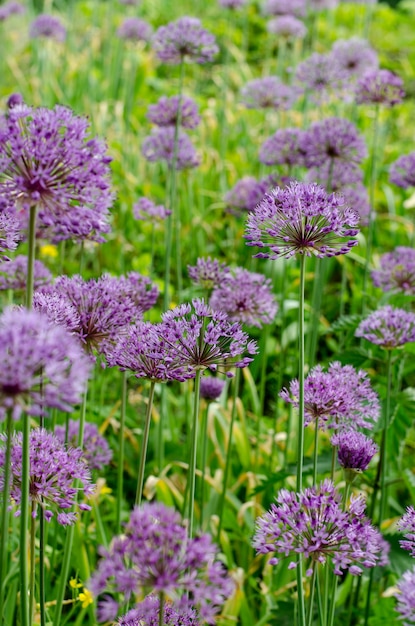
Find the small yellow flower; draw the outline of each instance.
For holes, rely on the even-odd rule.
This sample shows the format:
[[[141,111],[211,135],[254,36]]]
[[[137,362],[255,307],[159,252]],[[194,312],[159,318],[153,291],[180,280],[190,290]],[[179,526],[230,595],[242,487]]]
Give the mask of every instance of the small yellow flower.
[[[82,587],[82,583],[78,583],[76,578],[71,578],[69,582],[69,586],[73,589],[76,589]]]
[[[87,608],[89,605],[93,603],[93,596],[91,592],[86,588],[84,586],[84,590],[79,595],[79,600],[80,600],[82,604],[82,608]]]
[[[40,247],[40,253],[42,257],[44,257],[57,258],[58,254],[58,249],[55,245],[51,244],[46,244]]]

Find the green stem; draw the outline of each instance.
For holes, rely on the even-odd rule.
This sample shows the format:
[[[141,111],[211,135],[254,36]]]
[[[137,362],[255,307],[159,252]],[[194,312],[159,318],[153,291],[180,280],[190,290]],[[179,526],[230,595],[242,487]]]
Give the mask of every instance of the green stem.
[[[34,284],[34,268],[35,256],[36,234],[36,227],[37,205],[30,207],[28,235],[28,257],[27,272],[26,295],[26,307],[31,310],[32,307]]]
[[[137,481],[137,489],[135,503],[137,507],[141,504],[144,480],[144,474],[148,443],[154,395],[155,385],[155,381],[152,380],[150,384],[149,398],[148,400],[146,412],[142,444],[140,454],[140,460]]]
[[[36,511],[37,503],[33,500],[31,506],[30,531],[30,565],[29,588],[29,612],[30,618],[32,621],[34,616],[35,596],[35,548],[36,526],[36,521],[34,515]]]
[[[318,445],[319,423],[318,416],[315,423],[314,443],[313,458],[313,486],[316,486],[317,482],[318,466]]]
[[[385,514],[387,495],[387,488],[386,479],[387,473],[388,449],[388,431],[390,423],[391,411],[392,370],[392,351],[388,349],[387,358],[387,390],[385,403],[384,426],[383,425],[384,433],[384,437],[382,441],[382,452],[380,461],[381,463],[381,481],[380,485],[381,493],[380,498],[379,517],[378,524],[380,528],[383,521]]]
[[[20,541],[20,549],[19,560],[20,566],[21,626],[30,626],[31,622],[31,618],[29,610],[29,598],[28,594],[29,590],[28,553],[28,534],[29,508],[29,492],[30,470],[30,417],[26,415],[23,419],[22,448],[22,463],[21,486]]]
[[[123,493],[124,461],[125,439],[124,440],[125,432],[126,407],[127,401],[127,373],[122,371],[121,390],[121,405],[118,444],[117,487],[116,510],[116,534],[121,534],[121,516]]]
[[[315,590],[316,585],[317,571],[318,564],[314,561],[313,568],[313,572],[311,582],[310,596],[309,603],[309,609],[307,622],[307,626],[312,626],[313,616],[313,610]]]
[[[45,596],[45,521],[43,509],[40,507],[39,524],[39,596],[40,614],[40,618],[41,626],[46,626]]]
[[[165,593],[162,591],[160,591],[159,598],[159,626],[164,626],[164,615],[165,597]]]
[[[4,587],[5,579],[7,575],[7,562],[9,523],[9,513],[10,481],[11,455],[12,423],[13,423],[11,411],[7,411],[6,434],[6,445],[4,467],[4,480],[2,500],[0,536],[0,623],[1,625],[4,613],[4,595],[5,591]]]
[[[191,449],[189,467],[189,499],[188,512],[189,526],[188,531],[189,537],[193,537],[194,513],[195,487],[196,467],[197,437],[197,429],[200,400],[200,382],[202,370],[198,369],[196,372],[194,387],[194,395],[193,418],[191,441]]]
[[[200,513],[200,527],[203,531],[204,516],[205,498],[206,485],[205,482],[205,476],[207,453],[207,430],[208,422],[209,406],[209,402],[207,402],[205,411],[204,411],[202,423],[201,434],[202,451],[201,468],[202,473],[201,480],[201,490]]]
[[[333,626],[334,622],[335,610],[336,600],[336,596],[338,581],[338,576],[333,573],[332,583],[330,597],[331,598],[329,614],[328,615],[327,626]],[[346,479],[346,484],[344,493],[343,498],[343,509],[346,510],[350,492],[351,486],[351,482]]]

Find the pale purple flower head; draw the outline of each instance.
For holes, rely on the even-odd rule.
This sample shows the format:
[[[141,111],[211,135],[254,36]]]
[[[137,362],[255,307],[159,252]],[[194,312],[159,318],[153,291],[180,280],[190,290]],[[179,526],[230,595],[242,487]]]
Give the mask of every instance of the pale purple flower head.
[[[63,411],[71,411],[74,405],[79,403],[85,390],[90,369],[90,364],[78,343],[63,327],[52,325],[46,316],[36,311],[14,308],[7,308],[0,317],[0,357],[2,365],[0,376],[0,419],[4,419],[6,410],[12,410],[14,419],[18,419],[23,411],[31,415],[46,415],[49,408],[56,408]]]
[[[343,118],[331,117],[318,122],[313,123],[308,130],[301,135],[300,144],[300,148],[303,152],[305,165],[309,168],[314,167],[319,167],[337,162],[341,162],[341,166],[348,165],[359,166],[367,154],[365,140],[359,134],[355,125],[351,122]]]
[[[222,379],[210,376],[203,376],[200,381],[200,396],[208,401],[212,401],[217,400],[220,396],[223,390],[226,382]]]
[[[366,470],[371,460],[378,450],[378,446],[372,440],[360,432],[352,430],[342,431],[333,435],[331,439],[331,443],[338,448],[337,451],[338,460],[341,467],[357,471],[362,471]]]
[[[405,189],[409,187],[415,187],[415,151],[405,155],[403,155],[390,165],[389,176],[390,182]]]
[[[151,25],[146,21],[136,17],[128,17],[123,21],[117,30],[117,35],[120,39],[132,41],[140,41],[147,42],[151,40],[153,29]]]
[[[304,166],[304,148],[301,141],[301,138],[305,131],[297,128],[286,128],[278,130],[261,145],[259,152],[259,158],[260,162],[269,165],[285,165],[289,167],[296,166]]]
[[[380,268],[372,271],[371,275],[374,285],[381,288],[385,292],[391,291],[411,295],[415,295],[415,249],[409,247],[399,246],[392,251],[384,254],[380,258]]]
[[[284,181],[283,178],[277,180],[275,176],[270,176],[259,180],[250,176],[244,176],[225,194],[224,199],[228,211],[233,214],[238,215],[254,210],[257,205],[263,198],[265,194],[278,184],[282,185]]]
[[[304,38],[307,32],[307,28],[303,22],[292,15],[282,15],[272,19],[267,24],[267,31],[272,34],[282,37],[288,40],[293,39],[300,39]]]
[[[140,4],[140,0],[119,0],[120,3],[127,6],[139,6]]]
[[[392,349],[403,345],[409,342],[415,342],[415,314],[402,309],[386,305],[373,312],[365,319],[360,323],[355,333],[355,337],[361,337],[366,339],[372,343],[380,346],[386,349]]]
[[[12,259],[5,259],[0,262],[0,291],[11,289],[17,291],[23,291],[26,289],[27,277],[27,266],[28,262],[27,255],[19,255]],[[52,279],[52,275],[48,268],[39,260],[35,260],[34,265],[34,285],[36,289],[46,285],[50,283]]]
[[[342,78],[348,84],[354,81],[361,76],[368,70],[373,70],[377,69],[379,64],[378,55],[367,40],[357,37],[353,37],[347,40],[339,40],[334,43],[330,55],[333,62],[337,67]]]
[[[228,271],[222,278],[218,285],[213,289],[209,302],[212,308],[226,313],[230,320],[238,321],[247,326],[252,326],[260,328],[265,324],[274,322],[278,307],[275,296],[272,292],[272,281],[261,274],[252,272],[241,267],[237,267]]]
[[[246,233],[247,245],[260,247],[262,251],[254,256],[275,259],[281,256],[289,258],[297,254],[314,255],[321,258],[335,256],[348,253],[353,246],[357,244],[357,240],[352,239],[358,232],[357,226],[359,219],[357,212],[345,205],[342,197],[335,194],[329,194],[319,185],[294,182],[284,188],[277,188],[271,191],[248,217]]]
[[[276,110],[286,110],[290,109],[299,96],[299,89],[285,84],[276,76],[269,76],[249,81],[241,90],[241,101],[248,109],[263,109],[268,108]]]
[[[287,15],[299,17],[306,17],[307,0],[265,0],[262,6],[262,11],[264,15]]]
[[[82,450],[78,448],[68,448],[53,434],[44,429],[39,428],[31,431],[29,445],[30,468],[29,483],[29,498],[30,502],[39,504],[41,508],[46,521],[50,521],[56,512],[58,523],[65,526],[75,524],[78,515],[70,510],[77,500],[77,495],[81,490],[87,496],[92,495],[95,486],[91,484],[90,472],[82,456]],[[11,458],[10,497],[18,507],[18,513],[21,505],[22,453],[22,433],[15,433],[11,440]],[[0,437],[0,485],[3,492],[6,441],[8,437],[3,434]],[[91,510],[90,506],[82,503],[78,506],[82,510]]]
[[[24,102],[23,98],[21,94],[17,92],[15,92],[10,95],[7,100],[7,109],[11,109],[15,107],[20,106],[24,104]]]
[[[120,626],[150,626],[159,626],[160,622],[160,600],[159,596],[153,595],[149,595],[143,601],[139,603],[125,615],[121,617],[117,623]],[[189,606],[183,606],[177,607],[169,603],[164,604],[163,626],[199,626],[201,623],[195,610]]]
[[[137,594],[142,596],[143,592],[158,594],[162,592],[171,597],[173,609],[192,608],[198,611],[202,623],[215,624],[215,617],[234,587],[222,564],[217,559],[217,550],[208,535],[201,535],[189,539],[186,526],[177,512],[161,503],[148,503],[134,509],[122,535],[114,538],[108,550],[101,549],[102,559],[87,586],[95,596],[106,593],[120,594],[120,611]]]
[[[224,275],[229,271],[227,265],[209,257],[205,258],[198,258],[195,266],[187,266],[189,276],[194,284],[206,289],[212,289],[220,285]]]
[[[90,137],[88,119],[76,116],[69,108],[58,105],[53,109],[41,108],[32,108],[22,105],[9,109],[7,114],[0,117],[0,197],[8,198],[16,204],[18,216],[24,228],[28,227],[29,208],[35,204],[38,208],[37,228],[41,235],[55,242],[67,239],[81,240],[88,238],[98,241],[103,241],[102,235],[110,230],[108,221],[113,195],[110,189],[109,164],[111,160],[107,155],[105,143]]]
[[[142,147],[142,152],[145,158],[151,162],[166,161],[169,166],[174,167],[179,170],[196,167],[200,164],[200,160],[190,139],[187,134],[180,130],[177,136],[177,146],[175,151],[175,135],[176,137],[175,127],[169,126],[167,127],[157,127],[152,130],[150,135],[143,140]]]
[[[40,291],[36,291],[33,295],[33,309],[47,316],[52,323],[65,327],[71,333],[76,334],[77,330],[80,326],[80,313],[67,299],[64,295],[57,293],[51,293]]]
[[[415,557],[415,510],[413,506],[408,506],[405,513],[399,521],[397,525],[398,530],[404,534],[405,538],[404,540],[400,540],[400,546],[404,549],[409,551],[412,557]]]
[[[26,10],[24,6],[16,1],[12,0],[4,3],[0,8],[0,22],[4,21],[12,15],[17,15],[25,13]]]
[[[200,64],[211,62],[219,50],[216,44],[214,35],[203,28],[199,19],[186,16],[159,28],[154,35],[152,41],[154,50],[157,56],[161,61],[172,64],[180,64],[184,59],[193,62]]]
[[[318,183],[328,190],[341,194],[345,199],[347,194],[343,194],[343,188],[361,183],[362,185],[363,172],[360,166],[352,161],[348,162],[340,158],[334,159],[328,160],[319,166],[310,167],[305,177],[305,181],[311,183]],[[355,209],[354,205],[348,202],[345,202]],[[357,212],[360,214],[356,207]]]
[[[312,368],[305,380],[304,387],[305,417],[305,425],[318,422],[318,426],[324,429],[329,428],[340,431],[355,430],[359,428],[372,429],[379,418],[380,412],[380,403],[378,395],[372,388],[368,375],[362,370],[357,370],[351,365],[342,366],[339,362],[334,362],[329,365],[326,373],[320,364]],[[290,382],[289,391],[284,388],[280,394],[283,399],[298,408],[299,404],[299,381],[295,379]]]
[[[358,213],[360,220],[359,224],[363,227],[368,225],[371,212],[368,190],[364,184],[359,181],[343,184],[337,189],[333,183],[337,183],[336,168],[334,168],[334,174],[332,177],[332,187],[340,193],[344,198],[346,204],[354,209]]]
[[[346,571],[353,575],[359,575],[367,568],[373,567],[384,561],[385,543],[379,531],[373,526],[365,515],[365,500],[360,496],[356,497],[352,495],[347,509],[342,511],[341,496],[329,479],[317,486],[309,488],[297,493],[282,489],[277,496],[277,504],[272,504],[270,510],[256,520],[256,530],[253,540],[253,545],[258,554],[275,554],[270,561],[270,565],[276,565],[283,557],[290,557],[289,570],[297,566],[297,555],[302,554],[308,565],[306,574],[310,576],[313,570],[312,565],[320,564],[325,565],[330,557],[333,568],[333,573],[341,577]]]
[[[34,19],[30,25],[29,34],[30,38],[37,38],[41,37],[46,38],[53,39],[57,41],[64,42],[66,38],[66,29],[58,17],[47,14],[41,14]]]
[[[153,222],[154,224],[165,220],[173,212],[169,209],[168,209],[162,205],[157,205],[151,200],[145,197],[140,197],[138,202],[133,205],[133,212],[135,219]]]
[[[397,601],[396,610],[400,615],[400,619],[404,620],[403,623],[404,626],[413,626],[415,623],[415,566],[413,569],[405,572],[397,583],[397,591],[396,595]]]
[[[15,250],[21,238],[20,229],[20,224],[13,209],[13,204],[8,199],[0,197],[0,254],[5,250]]]
[[[183,128],[192,129],[196,128],[200,122],[200,117],[198,113],[198,106],[192,98],[185,96],[180,97],[176,96],[170,97],[162,96],[156,104],[148,106],[147,118],[154,124],[161,127],[168,126],[175,126],[178,120]]]
[[[101,435],[97,426],[95,423],[85,422],[82,450],[82,457],[87,465],[91,469],[102,470],[108,465],[112,458],[112,452],[106,439]],[[54,430],[54,434],[62,443],[66,443],[76,447],[78,443],[80,420],[69,420],[68,425],[68,436],[66,441],[66,427],[57,425]]]
[[[309,0],[309,2],[308,6],[311,11],[320,11],[334,8],[339,4],[339,0]]]
[[[234,10],[240,8],[246,4],[247,0],[219,0],[219,5],[225,8],[228,8]]]
[[[333,94],[338,93],[338,90],[341,85],[341,76],[339,73],[338,68],[334,65],[330,54],[324,54],[314,53],[298,65],[295,72],[296,81],[300,84],[303,89],[310,93],[311,99],[318,103],[329,98]]]
[[[405,96],[405,92],[403,88],[403,82],[401,78],[389,70],[376,69],[374,70],[369,70],[358,80],[355,90],[355,99],[358,104],[371,104],[391,106],[401,103]]]

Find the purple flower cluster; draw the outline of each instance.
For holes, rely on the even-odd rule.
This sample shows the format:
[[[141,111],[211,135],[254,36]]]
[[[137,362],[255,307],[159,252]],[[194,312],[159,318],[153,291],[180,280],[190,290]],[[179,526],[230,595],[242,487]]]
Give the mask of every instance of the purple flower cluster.
[[[135,219],[140,220],[147,220],[156,223],[165,220],[172,213],[170,209],[168,209],[162,205],[157,205],[152,201],[145,197],[140,197],[138,202],[133,205],[133,212]]]
[[[405,539],[400,541],[400,546],[404,549],[409,551],[412,557],[415,557],[415,510],[413,506],[408,506],[406,512],[399,521],[397,526],[400,532],[404,533]]]
[[[299,93],[298,89],[282,83],[278,77],[272,76],[251,80],[241,89],[241,99],[245,106],[250,109],[261,109],[270,108],[276,110],[286,110],[290,109],[298,97]]]
[[[225,8],[228,8],[234,10],[240,8],[245,5],[247,0],[219,0],[219,5]]]
[[[254,256],[274,259],[282,256],[288,258],[298,254],[321,257],[329,257],[348,253],[358,242],[354,239],[348,239],[358,233],[357,225],[360,217],[353,209],[344,205],[343,197],[328,193],[319,185],[294,182],[284,188],[277,188],[271,191],[248,217],[246,235],[247,245],[260,247],[262,251]],[[265,252],[265,248],[269,248],[269,252]]]
[[[398,158],[390,167],[390,182],[405,189],[409,187],[415,187],[415,151]]]
[[[259,180],[250,176],[245,176],[240,179],[225,195],[224,199],[228,212],[238,215],[245,212],[254,210],[265,194],[278,184],[282,186],[284,181],[280,180],[277,184],[277,179],[273,176],[263,178]]]
[[[299,17],[305,17],[306,14],[307,4],[306,0],[265,0],[265,1],[262,7],[262,12],[266,15],[287,15]]]
[[[108,465],[112,458],[112,452],[106,439],[100,433],[96,424],[88,422],[85,423],[82,451],[82,457],[87,465],[91,469],[102,470]],[[68,443],[75,448],[78,444],[79,428],[80,423],[79,420],[69,420],[68,424],[67,441],[66,440],[66,426],[55,426],[54,433],[61,443]]]
[[[374,286],[381,288],[385,292],[401,292],[406,294],[415,295],[415,250],[409,247],[399,246],[392,251],[384,254],[380,258],[380,268],[377,270],[373,270],[371,274]]]
[[[363,75],[366,71],[377,69],[379,64],[377,52],[372,48],[367,40],[357,37],[353,37],[347,40],[339,40],[334,43],[331,50],[330,55],[340,75],[345,87],[349,87],[357,79]]]
[[[198,258],[195,266],[187,266],[189,276],[195,285],[197,285],[204,289],[210,290],[220,285],[223,275],[227,273],[228,269],[225,263],[221,263],[216,259],[212,259],[209,257],[205,258]]]
[[[367,373],[362,370],[357,370],[351,365],[342,366],[339,362],[333,362],[328,366],[328,371],[324,372],[321,365],[315,366],[306,377],[304,385],[305,421],[306,426],[313,422],[318,422],[319,427],[335,429],[341,431],[363,428],[372,429],[379,418],[380,412],[380,402],[377,394],[373,391]],[[291,381],[289,391],[284,388],[280,394],[283,399],[298,408],[299,404],[299,383],[297,379]]]
[[[314,53],[297,66],[295,73],[296,80],[301,86],[305,90],[310,93],[310,98],[316,102],[320,102],[327,99],[341,87],[342,81],[342,77],[337,66],[333,62],[332,58],[330,54],[324,54]]]
[[[27,255],[18,255],[13,259],[7,258],[0,262],[0,291],[11,289],[17,291],[23,291],[26,289],[27,275],[27,268],[28,262]],[[33,269],[34,277],[34,285],[36,289],[46,285],[50,283],[52,279],[52,275],[48,268],[39,260],[35,260]]]
[[[5,250],[15,250],[21,238],[20,231],[20,223],[13,211],[12,204],[6,198],[0,198],[0,254]]]
[[[200,396],[206,400],[210,401],[217,400],[220,396],[223,390],[225,385],[225,381],[219,378],[215,378],[210,376],[205,376],[201,378],[200,385]]]
[[[147,118],[154,124],[161,127],[170,126],[175,126],[178,121],[183,128],[192,129],[196,128],[200,122],[200,118],[197,105],[192,98],[184,96],[181,97],[177,96],[170,97],[162,96],[156,104],[148,106]]]
[[[137,42],[140,41],[147,42],[151,40],[153,29],[151,25],[146,21],[136,17],[128,17],[123,21],[117,30],[117,35],[120,39]]]
[[[151,162],[166,161],[169,166],[177,168],[179,170],[196,167],[200,164],[200,160],[197,155],[194,147],[188,135],[179,129],[176,138],[176,130],[174,126],[168,126],[166,127],[157,127],[152,130],[151,134],[144,139],[142,145],[142,152],[145,158]]]
[[[355,92],[355,99],[358,104],[372,104],[388,106],[393,106],[402,102],[405,95],[402,79],[394,73],[387,70],[376,70],[369,70],[357,81]]]
[[[405,572],[397,583],[397,592],[396,596],[397,600],[396,611],[401,614],[401,619],[406,620],[402,623],[406,626],[412,626],[415,622],[415,566],[413,569]]]
[[[387,305],[380,308],[372,313],[360,323],[355,333],[355,337],[361,337],[369,341],[386,349],[392,349],[403,345],[409,342],[415,342],[415,314],[402,309]]]
[[[274,134],[265,141],[260,148],[259,155],[260,162],[269,165],[284,165],[290,168],[294,166],[300,166],[304,165],[304,155],[308,144],[304,144],[302,140],[304,132],[297,128],[287,128],[277,130]]]
[[[331,441],[332,445],[337,446],[338,461],[342,468],[357,471],[364,471],[368,466],[371,460],[378,450],[378,446],[373,441],[362,433],[352,430],[338,432],[332,436]]]
[[[159,596],[149,595],[133,609],[132,609],[117,622],[121,626],[143,626],[144,623],[147,626],[159,626],[160,622],[160,601]],[[178,608],[169,603],[165,604],[162,624],[165,626],[199,626],[201,623],[195,610],[189,607],[184,607]]]
[[[91,484],[90,472],[82,457],[82,450],[78,448],[68,448],[53,434],[44,429],[33,429],[30,434],[29,448],[30,472],[29,498],[30,502],[39,504],[46,520],[50,521],[56,511],[58,523],[65,526],[75,524],[77,517],[76,513],[68,510],[75,504],[80,482],[84,493],[87,497],[92,494],[95,486]],[[22,433],[17,433],[12,436],[11,445],[11,459],[10,496],[17,506],[21,506],[22,450]],[[0,468],[4,470],[0,473],[0,485],[3,492],[6,439],[6,435],[0,435]],[[82,510],[91,510],[89,505],[81,503],[78,507]]]
[[[4,3],[0,8],[0,23],[13,15],[23,14],[26,10],[24,6],[18,2],[13,0]]]
[[[302,21],[291,15],[281,15],[283,16],[276,17],[268,21],[267,26],[267,31],[272,34],[282,37],[288,40],[293,39],[300,39],[304,38],[307,32],[307,28]]]
[[[101,549],[102,558],[88,585],[95,597],[107,592],[122,594],[126,603],[130,602],[134,595],[140,596],[144,593],[164,593],[173,599],[172,606],[174,610],[197,610],[202,623],[215,624],[215,617],[234,587],[223,566],[217,559],[216,549],[208,535],[202,535],[188,539],[186,526],[177,512],[160,503],[148,503],[133,510],[123,535],[115,538],[108,550]],[[140,605],[136,608],[140,611]]]
[[[58,17],[47,14],[41,14],[34,19],[30,26],[29,35],[32,38],[37,38],[41,37],[46,38],[53,39],[57,41],[64,42],[66,38],[66,29]]]
[[[364,515],[365,501],[361,496],[357,497],[352,496],[348,509],[343,511],[341,507],[341,497],[330,480],[326,480],[318,486],[306,489],[298,494],[284,489],[280,491],[277,498],[277,504],[272,504],[270,511],[256,520],[256,530],[253,540],[253,546],[259,554],[274,554],[286,557],[303,554],[305,558],[310,560],[306,575],[311,575],[314,566],[320,563],[325,565],[330,558],[334,574],[340,576],[347,571],[353,575],[360,575],[364,568],[373,567],[384,562],[385,543],[380,533]],[[274,556],[269,563],[275,566],[280,560],[281,556]],[[296,561],[291,561],[288,568],[296,568]]]
[[[157,56],[161,61],[172,64],[179,64],[185,59],[200,64],[211,62],[218,51],[218,47],[215,42],[215,37],[201,26],[200,20],[196,18],[185,16],[158,29],[153,37],[153,48]]]

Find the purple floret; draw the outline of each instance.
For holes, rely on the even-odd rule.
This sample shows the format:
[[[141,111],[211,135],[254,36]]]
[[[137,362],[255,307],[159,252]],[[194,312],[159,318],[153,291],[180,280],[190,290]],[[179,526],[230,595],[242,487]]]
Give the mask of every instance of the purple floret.
[[[415,567],[411,570],[406,571],[398,581],[396,585],[397,589],[396,595],[397,601],[396,610],[400,615],[400,619],[404,620],[403,623],[404,626],[413,626],[415,623]]]
[[[149,23],[139,18],[133,17],[127,17],[121,24],[117,30],[117,36],[121,39],[132,41],[142,41],[147,42],[151,40],[153,29]]]
[[[405,513],[399,521],[397,525],[398,530],[404,534],[405,538],[404,540],[400,540],[400,546],[404,549],[409,551],[411,556],[415,558],[415,510],[413,506],[408,506]]]
[[[371,46],[367,40],[357,37],[353,37],[347,40],[339,40],[334,43],[330,55],[332,60],[339,72],[339,74],[348,86],[367,71],[377,69],[379,62],[377,53]]]
[[[209,257],[205,258],[198,258],[197,261],[196,266],[187,266],[189,276],[194,284],[206,289],[212,289],[220,284],[223,277],[228,271],[227,265]]]
[[[158,126],[175,126],[178,120],[183,128],[192,129],[196,128],[200,122],[197,105],[192,98],[184,96],[181,97],[177,96],[170,97],[162,96],[156,104],[148,107],[147,118],[154,124]]]
[[[264,15],[286,15],[300,17],[305,17],[307,8],[307,0],[265,0],[262,6],[262,11]]]
[[[409,187],[415,187],[415,151],[398,158],[390,167],[390,182],[405,189]]]
[[[337,453],[339,463],[342,468],[358,471],[362,471],[366,470],[372,458],[378,451],[378,447],[371,438],[366,437],[363,433],[355,431],[343,431],[332,436],[331,443],[338,448]]]
[[[267,31],[272,34],[289,39],[300,39],[304,38],[307,32],[307,28],[302,21],[291,15],[282,15],[272,19],[267,24]]]
[[[401,78],[388,70],[383,70],[376,69],[369,70],[358,80],[355,90],[355,99],[358,104],[372,104],[388,106],[393,106],[402,102],[405,96],[405,92],[403,88],[403,82]]]
[[[296,80],[306,92],[310,92],[310,98],[319,103],[327,99],[332,95],[337,93],[342,83],[342,78],[338,69],[333,62],[330,54],[324,54],[314,53],[297,66],[295,73]]]
[[[216,44],[214,35],[202,28],[200,20],[196,18],[185,16],[158,29],[152,39],[153,48],[157,56],[161,61],[172,64],[179,64],[185,59],[200,64],[211,62],[219,50]]]
[[[391,349],[415,341],[415,314],[402,309],[386,305],[375,311],[362,321],[355,332],[355,336],[363,338],[386,349]]]
[[[200,381],[200,396],[208,401],[212,401],[217,400],[220,396],[223,390],[225,385],[225,381],[219,378],[215,378],[211,376],[203,376]]]
[[[108,465],[112,458],[113,454],[106,439],[100,433],[96,424],[89,422],[85,422],[84,427],[83,443],[82,448],[82,457],[87,465],[91,469],[102,470]],[[66,435],[66,426],[56,426],[54,430],[54,434],[62,443],[66,443],[76,447],[78,445],[80,420],[69,420],[68,427],[67,440],[65,439]]]
[[[23,291],[26,289],[27,277],[27,270],[28,260],[26,255],[19,255],[12,259],[6,259],[0,262],[0,291],[11,289],[17,291]],[[34,286],[36,289],[49,284],[52,279],[52,275],[48,268],[39,260],[35,260],[33,269],[34,273]]]
[[[46,14],[41,14],[33,20],[30,26],[29,35],[32,38],[37,38],[41,37],[53,39],[62,42],[64,42],[66,38],[66,29],[60,20],[54,16]]]
[[[371,274],[374,286],[381,288],[385,292],[399,292],[411,295],[415,295],[415,249],[408,247],[398,246],[394,251],[383,254],[380,258],[380,268],[377,270],[373,270]]]
[[[250,109],[259,109],[270,108],[276,110],[286,110],[290,109],[298,97],[300,92],[297,88],[282,83],[279,77],[269,76],[249,81],[241,90],[241,100],[246,107]]]
[[[167,127],[157,127],[152,130],[151,134],[144,139],[142,145],[142,152],[145,158],[151,162],[166,161],[169,166],[174,167],[179,170],[196,167],[201,164],[190,138],[180,129],[177,135],[177,145],[175,150],[175,145],[176,131],[175,127],[169,126]]]
[[[274,134],[265,141],[260,148],[259,155],[260,162],[269,165],[285,165],[289,167],[304,165],[304,148],[301,141],[304,131],[296,128],[278,129]]]
[[[320,122],[313,123],[308,130],[301,135],[300,144],[300,148],[303,152],[305,165],[309,168],[314,167],[321,167],[325,165],[329,166],[335,163],[341,162],[342,166],[347,165],[359,166],[367,155],[367,151],[365,141],[359,134],[355,125],[346,119],[334,117],[329,117]]]
[[[133,212],[135,219],[139,220],[148,221],[155,223],[163,221],[173,212],[162,205],[157,205],[151,200],[145,197],[141,197],[133,206]]]

